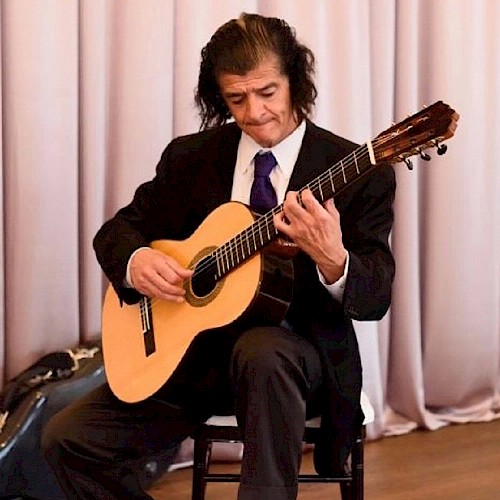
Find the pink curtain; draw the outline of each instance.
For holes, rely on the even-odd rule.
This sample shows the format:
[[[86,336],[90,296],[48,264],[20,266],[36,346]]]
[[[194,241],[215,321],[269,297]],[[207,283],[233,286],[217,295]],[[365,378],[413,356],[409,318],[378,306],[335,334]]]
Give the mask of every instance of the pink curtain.
[[[396,165],[398,185],[392,243],[398,266],[391,311],[379,323],[356,323],[365,372],[365,389],[377,413],[368,433],[372,438],[411,430],[417,426],[434,429],[451,422],[485,421],[499,414],[500,305],[500,170],[495,163],[500,156],[500,3],[495,0],[335,0],[269,0],[263,1],[205,0],[2,0],[1,4],[1,176],[0,195],[3,272],[0,282],[0,367],[5,382],[46,352],[75,345],[79,341],[99,336],[101,299],[106,283],[94,258],[90,240],[103,221],[129,200],[137,184],[151,177],[162,149],[173,136],[196,131],[199,126],[193,100],[201,48],[219,25],[245,11],[282,17],[295,27],[299,38],[316,52],[319,96],[314,119],[320,125],[361,143],[437,99],[446,101],[462,115],[446,156],[434,156],[430,164],[415,158],[413,172]]]

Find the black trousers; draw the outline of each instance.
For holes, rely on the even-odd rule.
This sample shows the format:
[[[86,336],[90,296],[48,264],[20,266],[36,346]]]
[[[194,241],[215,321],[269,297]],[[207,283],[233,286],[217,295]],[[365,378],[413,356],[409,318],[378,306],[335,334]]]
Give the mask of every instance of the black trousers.
[[[137,473],[148,457],[161,451],[166,451],[166,460],[172,460],[179,445],[198,425],[212,415],[235,412],[244,437],[242,472],[238,500],[295,500],[297,493],[297,479],[302,453],[302,439],[307,412],[314,413],[322,377],[320,358],[314,346],[307,340],[285,328],[260,327],[250,329],[236,338],[219,330],[204,332],[195,339],[174,374],[158,393],[140,403],[130,404],[119,401],[105,384],[54,416],[45,427],[41,442],[47,458],[68,498],[76,500],[147,499],[151,498],[143,489]]]

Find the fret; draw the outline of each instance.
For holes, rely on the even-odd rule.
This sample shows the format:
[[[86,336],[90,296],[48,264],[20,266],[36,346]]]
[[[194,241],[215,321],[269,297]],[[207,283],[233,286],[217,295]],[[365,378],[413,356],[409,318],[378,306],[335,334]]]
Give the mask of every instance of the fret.
[[[219,269],[218,274],[219,278],[223,276],[224,274],[223,258],[219,258]]]
[[[242,240],[240,245],[241,251],[241,257],[240,262],[244,261],[246,258],[245,249],[244,244],[243,237],[242,235],[241,240]]]
[[[347,184],[347,180],[346,178],[344,165],[342,159],[340,162],[340,165],[342,172],[344,183],[345,184]]]
[[[238,238],[240,239],[238,247],[239,248],[238,259],[238,264],[239,264],[245,260],[246,260],[246,256],[244,242],[242,237]]]
[[[216,258],[217,262],[217,268],[219,277],[223,275],[224,274],[223,255],[223,247],[219,247],[216,252],[217,254]]]
[[[249,256],[250,256],[252,252],[251,250],[250,243],[250,239],[246,233],[248,233],[248,231],[245,231],[247,244],[248,250],[248,252]]]
[[[245,258],[244,247],[241,241],[239,241],[237,247],[237,258],[236,260],[238,266]]]
[[[246,260],[249,255],[246,254],[246,250],[243,238],[241,239],[240,248],[241,250],[240,263]]]
[[[267,225],[266,223],[267,229],[268,241],[265,243],[269,243],[277,233],[275,228],[274,226],[274,222],[272,216],[267,219]]]
[[[270,242],[276,235],[277,237],[278,232],[274,225],[274,221],[272,218],[271,221],[270,226],[272,230],[270,235],[269,240]]]
[[[330,184],[332,188],[332,193],[334,194],[336,192],[335,188],[333,175],[332,168],[330,168],[328,172],[330,180]]]
[[[266,218],[265,225],[266,230],[267,234],[267,239],[270,240],[269,222],[268,218]]]
[[[321,202],[325,201],[325,197],[323,193],[323,191],[321,187],[321,183],[318,183],[318,188],[321,201]]]
[[[238,266],[241,261],[240,258],[239,247],[240,249],[238,241],[235,241],[234,247],[232,251],[232,267],[234,268]],[[235,239],[238,240],[238,238]]]
[[[369,154],[370,162],[372,165],[376,165],[375,155],[374,152],[372,144],[371,140],[370,142],[369,140],[366,144],[367,149]]]
[[[231,268],[232,268],[236,267],[234,265],[234,252],[230,249],[229,251],[231,259]]]
[[[214,256],[216,264],[216,276],[219,278],[223,275],[224,271],[223,261],[222,257],[223,251],[222,251],[224,247],[220,247],[214,252]]]
[[[225,261],[224,263],[225,265],[224,271],[225,273],[229,271],[229,260],[227,250],[227,248],[224,253]]]
[[[216,250],[213,255],[215,260],[215,267],[216,265],[215,276],[216,278],[220,277],[220,272],[218,254],[218,250]]]
[[[360,174],[360,172],[357,159],[356,151],[353,152],[353,153],[355,164],[356,171],[359,176]]]

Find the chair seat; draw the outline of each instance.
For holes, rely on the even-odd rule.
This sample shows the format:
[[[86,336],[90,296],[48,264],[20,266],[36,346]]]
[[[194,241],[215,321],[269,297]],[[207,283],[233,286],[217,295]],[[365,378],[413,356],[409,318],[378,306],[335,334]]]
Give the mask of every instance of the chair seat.
[[[205,425],[225,427],[237,427],[236,415],[224,416],[214,415],[205,422]],[[374,421],[374,410],[367,395],[362,391],[361,393],[360,404],[365,417],[363,422],[363,426]],[[319,428],[321,424],[321,417],[317,417],[306,421],[306,428]]]

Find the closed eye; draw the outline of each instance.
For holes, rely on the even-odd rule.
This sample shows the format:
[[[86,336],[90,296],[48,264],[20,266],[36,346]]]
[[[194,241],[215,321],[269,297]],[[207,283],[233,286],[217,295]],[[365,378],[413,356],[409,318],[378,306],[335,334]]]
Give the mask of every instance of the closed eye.
[[[275,93],[277,89],[277,85],[273,83],[263,88],[258,91],[259,95],[266,98],[272,97]]]

